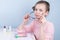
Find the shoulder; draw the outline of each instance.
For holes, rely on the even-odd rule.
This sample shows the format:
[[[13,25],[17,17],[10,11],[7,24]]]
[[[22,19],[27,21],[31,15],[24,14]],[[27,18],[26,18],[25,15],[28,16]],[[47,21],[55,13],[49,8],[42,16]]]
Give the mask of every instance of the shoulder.
[[[46,23],[48,29],[53,30],[54,30],[54,26],[53,22],[49,21],[47,21],[47,25]]]
[[[54,26],[54,23],[50,21],[47,21],[47,25],[50,26]]]
[[[52,22],[48,21],[47,22],[46,26],[47,24],[47,30],[51,32],[54,32],[54,24]]]
[[[46,29],[47,31],[51,33],[54,33],[54,24],[52,22],[48,21],[47,20]]]

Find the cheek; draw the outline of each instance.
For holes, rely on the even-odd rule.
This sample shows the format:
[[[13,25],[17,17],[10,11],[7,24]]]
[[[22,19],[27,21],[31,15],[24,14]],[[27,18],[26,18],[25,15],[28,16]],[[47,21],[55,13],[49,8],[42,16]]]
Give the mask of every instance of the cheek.
[[[34,13],[35,17],[36,15],[40,16],[44,16],[45,14],[42,12],[37,13],[35,10]]]
[[[42,17],[43,16],[46,14],[42,13]]]
[[[38,13],[34,12],[34,16],[35,15]]]
[[[40,11],[40,15],[44,15],[44,14],[43,10],[41,13]]]
[[[41,16],[44,14],[42,13],[37,14],[40,16]]]

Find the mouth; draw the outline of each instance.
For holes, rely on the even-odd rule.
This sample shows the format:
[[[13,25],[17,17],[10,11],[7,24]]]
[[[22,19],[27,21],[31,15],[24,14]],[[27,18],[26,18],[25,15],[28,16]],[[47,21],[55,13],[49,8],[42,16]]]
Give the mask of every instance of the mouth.
[[[42,16],[36,15],[36,19],[42,19]]]

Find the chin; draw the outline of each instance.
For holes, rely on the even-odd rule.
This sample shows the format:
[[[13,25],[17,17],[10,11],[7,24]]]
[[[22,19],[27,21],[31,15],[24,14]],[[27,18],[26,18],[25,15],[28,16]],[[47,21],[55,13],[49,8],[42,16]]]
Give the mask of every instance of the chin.
[[[36,17],[36,19],[41,19],[38,17]]]

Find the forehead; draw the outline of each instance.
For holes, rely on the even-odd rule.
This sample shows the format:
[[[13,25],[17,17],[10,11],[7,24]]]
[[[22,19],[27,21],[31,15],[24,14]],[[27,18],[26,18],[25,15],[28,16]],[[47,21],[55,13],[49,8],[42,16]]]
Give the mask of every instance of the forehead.
[[[41,9],[46,10],[46,5],[42,3],[40,4],[38,4],[34,7],[37,9]]]

